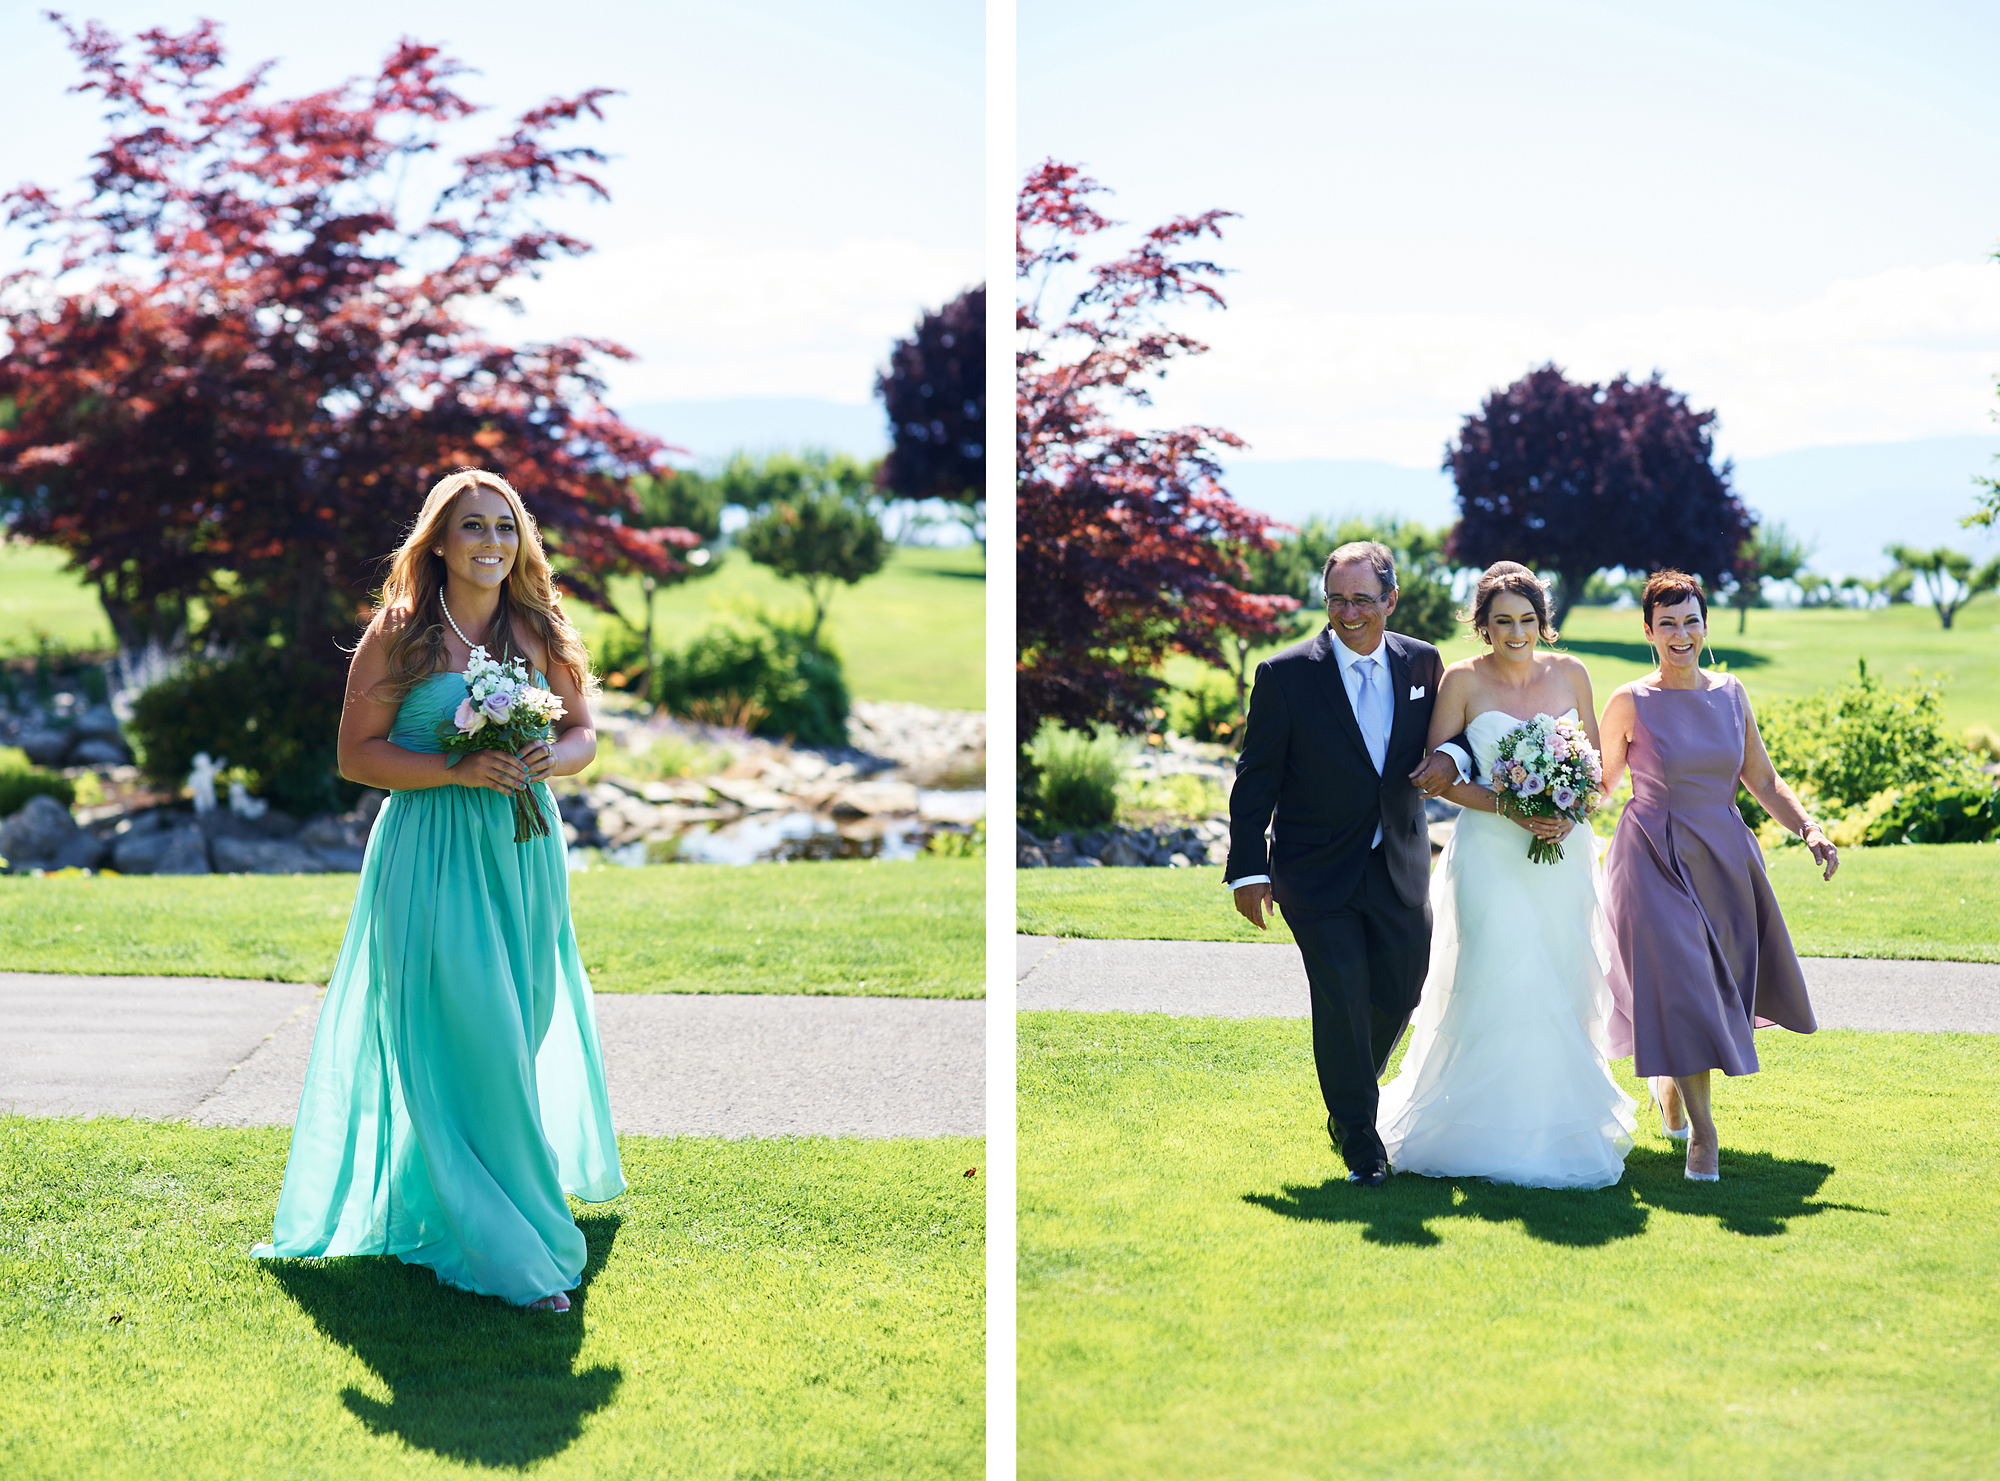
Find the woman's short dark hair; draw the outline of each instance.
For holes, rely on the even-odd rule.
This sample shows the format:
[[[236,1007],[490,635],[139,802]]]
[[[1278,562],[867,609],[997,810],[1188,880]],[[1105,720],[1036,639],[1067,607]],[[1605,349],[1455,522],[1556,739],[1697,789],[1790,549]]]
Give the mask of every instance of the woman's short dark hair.
[[[1644,624],[1650,628],[1656,606],[1677,606],[1691,598],[1698,602],[1704,626],[1708,613],[1705,593],[1697,578],[1675,569],[1667,568],[1653,573],[1646,582],[1641,597]]]
[[[1532,571],[1517,562],[1499,561],[1488,567],[1475,586],[1470,611],[1459,614],[1461,620],[1469,621],[1477,632],[1484,634],[1493,600],[1499,593],[1508,592],[1522,597],[1530,603],[1538,620],[1541,635],[1553,644],[1560,636],[1551,624],[1546,589]]]

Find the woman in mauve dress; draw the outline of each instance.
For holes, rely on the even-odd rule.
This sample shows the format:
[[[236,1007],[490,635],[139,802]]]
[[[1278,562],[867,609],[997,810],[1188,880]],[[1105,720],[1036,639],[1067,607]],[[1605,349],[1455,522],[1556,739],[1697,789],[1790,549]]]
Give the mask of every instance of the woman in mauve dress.
[[[1707,614],[1705,595],[1692,577],[1666,569],[1651,576],[1641,597],[1646,631],[1660,664],[1654,672],[1613,692],[1600,723],[1604,786],[1608,794],[1629,764],[1634,791],[1604,858],[1607,921],[1612,934],[1610,1058],[1633,1054],[1636,1074],[1648,1078],[1667,1136],[1688,1141],[1686,1177],[1711,1182],[1719,1176],[1719,1142],[1710,1107],[1710,1072],[1718,1068],[1731,1076],[1757,1072],[1753,1029],[1774,1025],[1807,1034],[1817,1027],[1798,962],[1766,873],[1759,844],[1735,807],[1738,782],[1784,827],[1801,837],[1831,880],[1838,852],[1774,768],[1759,734],[1747,693],[1735,676],[1701,669]]]

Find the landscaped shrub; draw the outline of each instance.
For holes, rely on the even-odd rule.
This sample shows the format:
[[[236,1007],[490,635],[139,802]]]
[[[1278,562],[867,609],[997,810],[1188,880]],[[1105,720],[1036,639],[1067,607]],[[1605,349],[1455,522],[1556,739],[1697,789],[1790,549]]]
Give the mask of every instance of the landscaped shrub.
[[[1203,743],[1222,743],[1240,747],[1243,733],[1244,716],[1238,707],[1233,687],[1224,679],[1205,676],[1186,689],[1174,688],[1169,692],[1165,727],[1175,733]]]
[[[1124,768],[1123,746],[1115,733],[1105,726],[1092,733],[1077,732],[1045,721],[1028,749],[1036,780],[1035,803],[1041,825],[1054,830],[1087,830],[1106,826],[1115,819],[1118,788]]]
[[[173,789],[184,784],[199,751],[245,771],[248,790],[283,810],[300,816],[347,807],[359,796],[360,787],[340,780],[337,767],[337,739],[343,683],[337,671],[298,663],[288,669],[274,650],[262,650],[220,662],[198,662],[144,690],[133,702],[133,718],[126,731],[144,771],[156,785]]]
[[[1924,786],[1900,789],[1891,802],[1869,826],[1862,841],[1868,845],[1907,843],[1981,843],[2000,833],[2000,792],[1991,778],[1983,777],[1944,780]]]
[[[67,807],[75,802],[75,790],[69,779],[55,772],[34,767],[24,752],[15,747],[0,747],[0,817],[10,816],[36,795],[50,795]]]
[[[805,632],[762,614],[750,626],[718,624],[701,631],[683,651],[662,653],[648,697],[677,714],[702,722],[739,726],[756,734],[811,746],[845,746],[849,698],[838,656],[826,646],[814,644]]]
[[[1904,688],[1888,688],[1868,672],[1865,658],[1857,664],[1857,678],[1835,689],[1793,699],[1776,700],[1760,707],[1758,726],[1779,774],[1814,805],[1837,815],[1863,806],[1885,790],[1921,788],[1977,775],[1964,741],[1950,734],[1944,726],[1941,688],[1936,680],[1920,680]],[[1738,797],[1746,818],[1754,826],[1764,813],[1745,793]]]

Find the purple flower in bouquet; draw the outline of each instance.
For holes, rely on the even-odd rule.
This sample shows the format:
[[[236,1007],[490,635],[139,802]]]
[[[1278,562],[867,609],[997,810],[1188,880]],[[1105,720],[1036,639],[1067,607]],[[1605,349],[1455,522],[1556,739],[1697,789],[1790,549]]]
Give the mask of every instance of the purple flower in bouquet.
[[[1547,782],[1542,776],[1532,773],[1528,773],[1518,787],[1519,794],[1523,797],[1533,797],[1539,795],[1547,789]]]
[[[1568,812],[1577,802],[1577,793],[1570,787],[1559,784],[1552,789],[1550,794],[1551,800],[1559,811]]]
[[[487,717],[497,723],[505,723],[511,716],[516,700],[516,691],[510,688],[497,689],[483,700],[481,706]]]

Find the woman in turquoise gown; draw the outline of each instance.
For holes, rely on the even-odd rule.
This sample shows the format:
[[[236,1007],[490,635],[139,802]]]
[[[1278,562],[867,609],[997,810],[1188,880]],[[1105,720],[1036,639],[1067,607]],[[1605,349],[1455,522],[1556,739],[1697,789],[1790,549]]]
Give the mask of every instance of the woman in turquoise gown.
[[[565,1195],[600,1203],[623,1191],[590,990],[570,921],[565,843],[544,779],[581,770],[595,757],[586,652],[558,606],[537,529],[513,490],[495,474],[465,469],[436,484],[391,568],[378,613],[355,652],[339,741],[343,777],[391,792],[373,824],[348,929],[321,1008],[271,1240],[256,1251],[266,1257],[388,1255],[432,1269],[441,1282],[524,1306],[566,1311],[587,1255]],[[566,706],[555,736],[518,756],[495,750],[446,756],[438,737],[468,693],[463,672],[475,644],[502,662],[520,655]],[[551,824],[549,835],[515,843],[514,797],[529,788]]]

